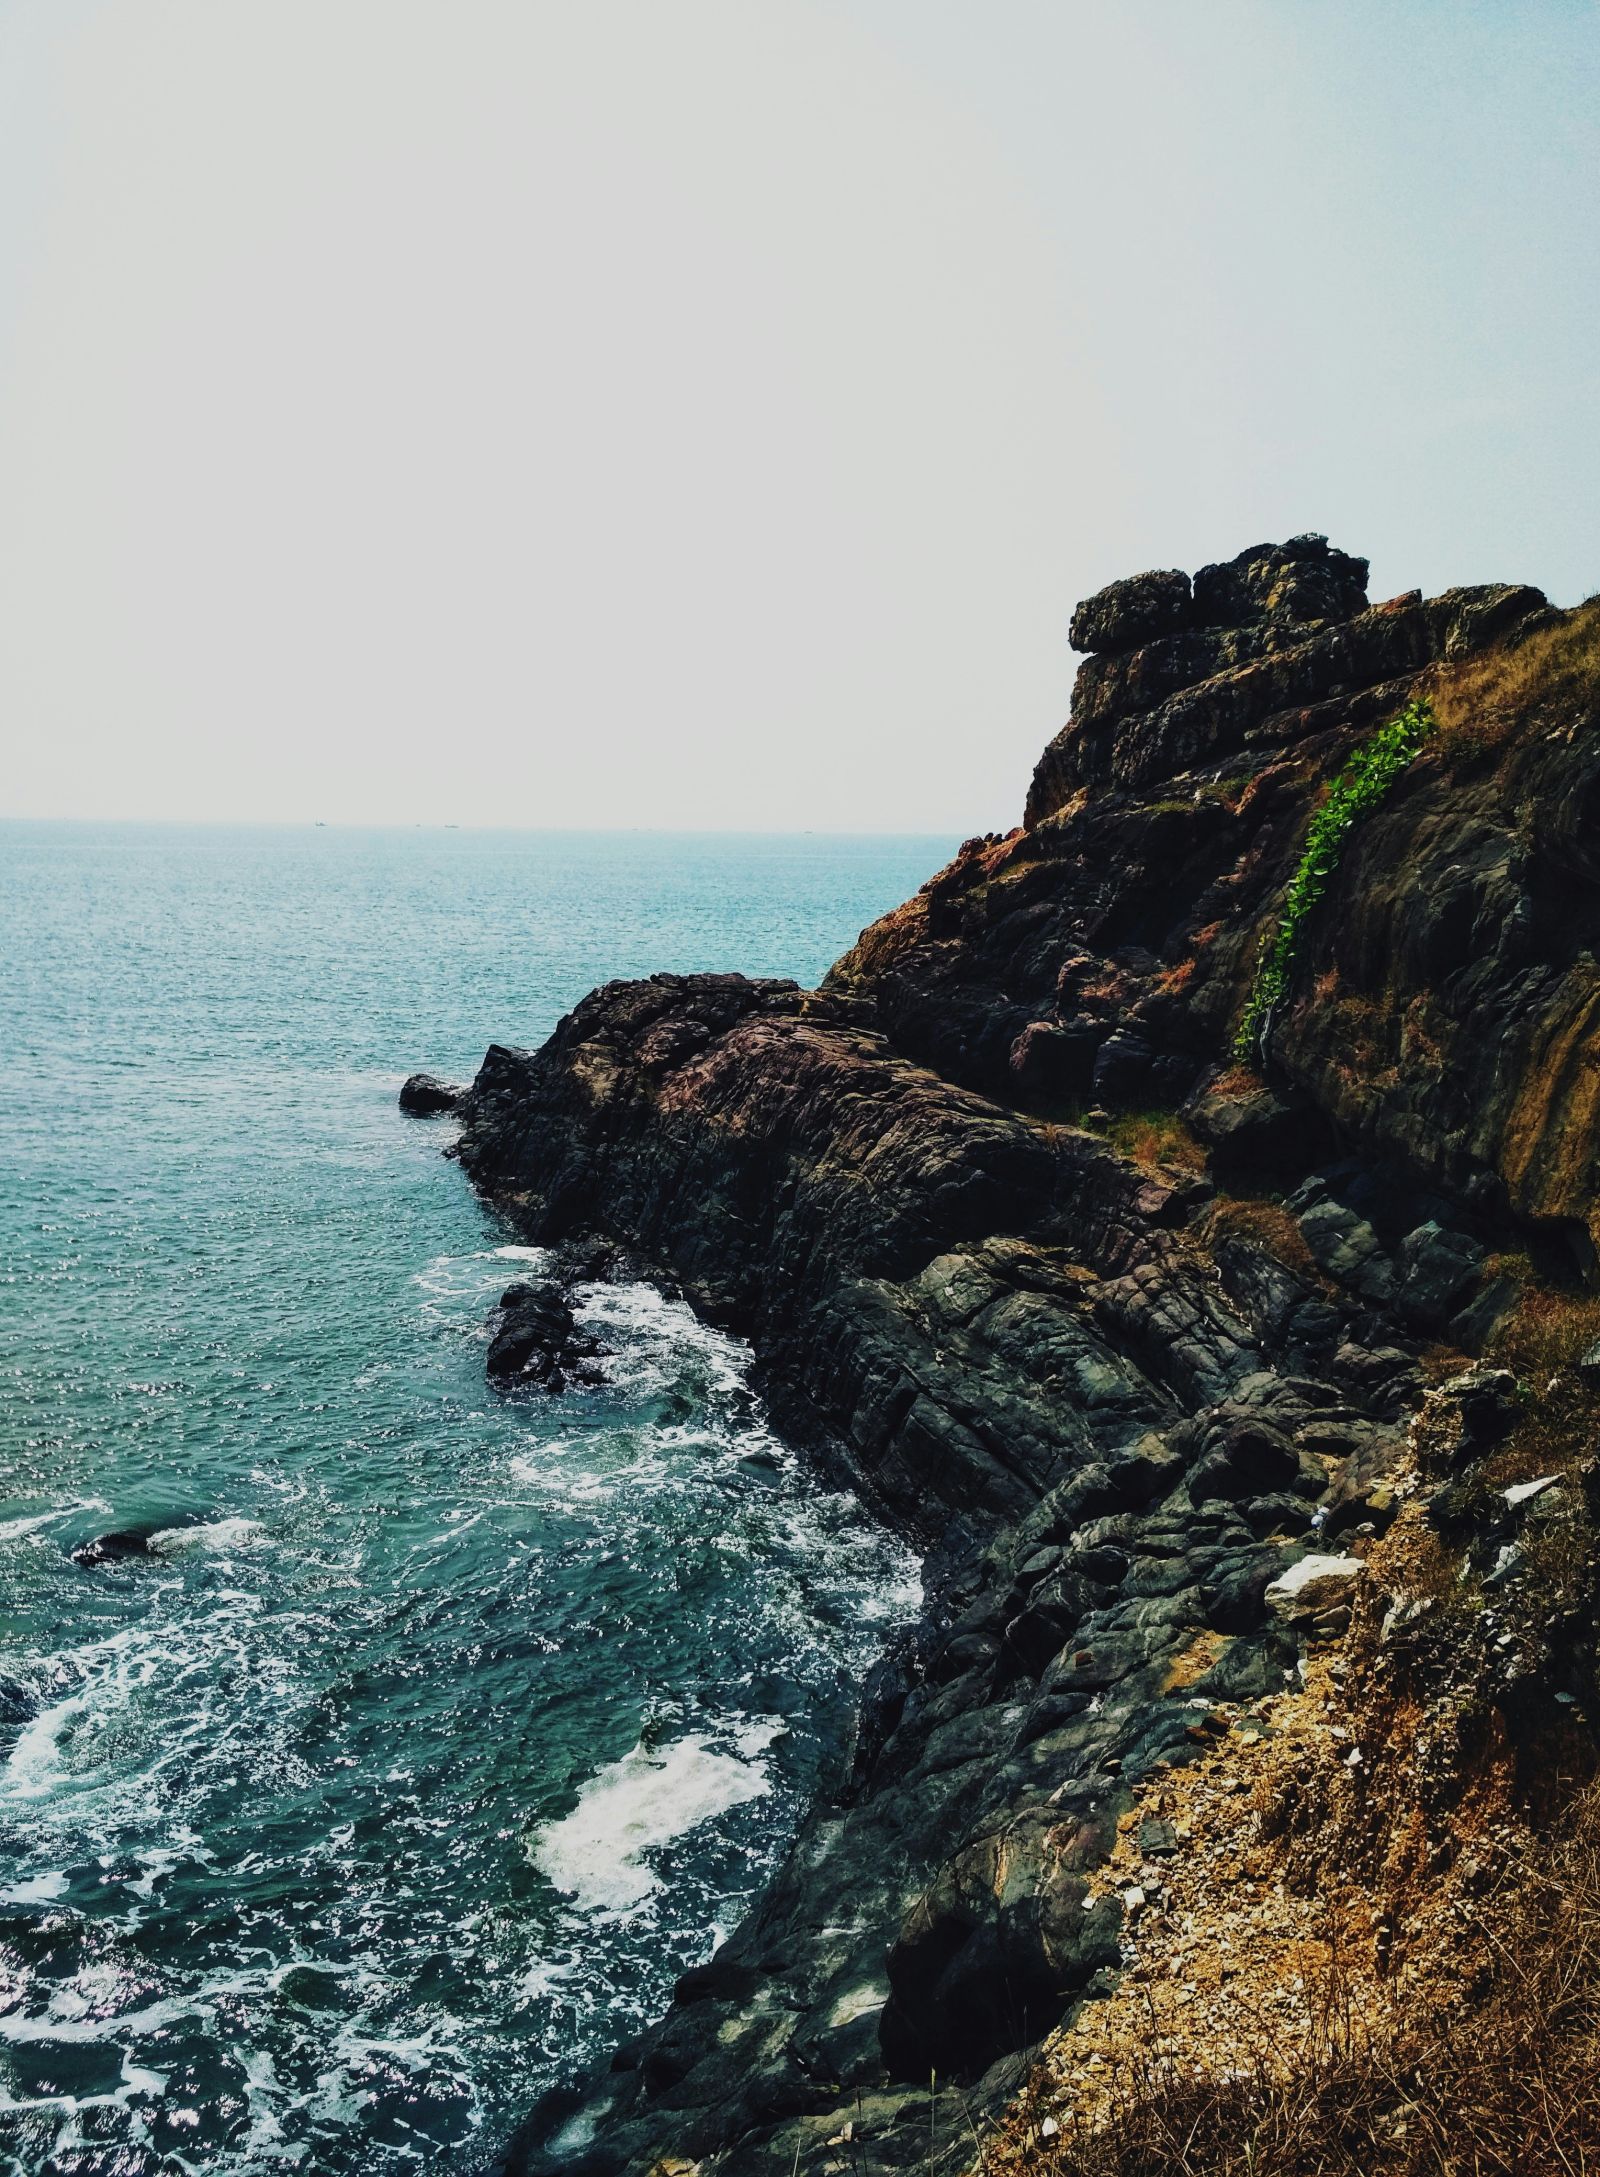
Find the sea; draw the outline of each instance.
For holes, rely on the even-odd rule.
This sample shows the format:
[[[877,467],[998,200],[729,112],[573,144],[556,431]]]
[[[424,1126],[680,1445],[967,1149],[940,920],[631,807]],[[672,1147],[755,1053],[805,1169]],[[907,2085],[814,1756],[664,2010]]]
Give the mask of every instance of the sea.
[[[915,1558],[774,1437],[740,1345],[644,1284],[582,1287],[578,1312],[605,1345],[604,1382],[561,1395],[498,1395],[485,1380],[486,1323],[499,1293],[540,1261],[478,1201],[445,1151],[454,1122],[404,1117],[395,1094],[412,1069],[468,1080],[489,1041],[536,1045],[591,985],[663,969],[738,969],[814,983],[859,931],[949,857],[948,838],[622,834],[0,823],[0,2169],[20,2177],[471,2171],[537,2097],[649,2020],[740,1919],[846,1744],[854,1688],[919,1591]],[[75,1546],[124,1528],[149,1537],[147,1554],[94,1568],[72,1561]]]

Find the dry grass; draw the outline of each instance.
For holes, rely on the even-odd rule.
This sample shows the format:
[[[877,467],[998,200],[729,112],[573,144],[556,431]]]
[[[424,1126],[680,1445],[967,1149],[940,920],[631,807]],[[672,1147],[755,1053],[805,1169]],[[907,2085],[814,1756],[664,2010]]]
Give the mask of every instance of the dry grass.
[[[1600,2170],[1600,1802],[1593,1790],[1567,1808],[1560,1836],[1516,1862],[1505,1862],[1461,1917],[1461,1950],[1471,1973],[1454,2005],[1396,1995],[1378,2014],[1356,2000],[1336,1945],[1308,1999],[1315,2033],[1291,2064],[1267,2030],[1252,2054],[1215,2074],[1145,2054],[1122,2063],[1093,2122],[1067,2112],[1019,2111],[1027,2145],[1016,2165],[1035,2177],[1357,2177],[1575,2177]]]
[[[1147,1111],[1118,1114],[1106,1125],[1106,1137],[1121,1155],[1143,1168],[1201,1172],[1207,1167],[1206,1152],[1181,1118],[1171,1111]]]
[[[1263,1251],[1319,1288],[1327,1285],[1307,1246],[1295,1216],[1281,1203],[1266,1197],[1246,1198],[1219,1194],[1196,1219],[1196,1229],[1205,1244],[1211,1247],[1224,1238],[1237,1238]]]
[[[1441,671],[1429,692],[1437,720],[1434,748],[1444,760],[1470,763],[1495,757],[1520,738],[1529,722],[1552,712],[1563,714],[1600,705],[1600,600],[1597,596],[1515,646],[1487,652],[1463,664]]]
[[[1499,1326],[1491,1343],[1490,1356],[1498,1365],[1509,1368],[1542,1390],[1549,1378],[1572,1367],[1584,1351],[1600,1337],[1600,1294],[1529,1282],[1512,1311]]]
[[[1515,1372],[1524,1393],[1524,1410],[1506,1442],[1483,1469],[1484,1484],[1495,1487],[1530,1478],[1538,1472],[1569,1472],[1600,1438],[1600,1394],[1577,1373],[1574,1363],[1600,1336],[1600,1295],[1530,1282],[1490,1340],[1484,1359]]]

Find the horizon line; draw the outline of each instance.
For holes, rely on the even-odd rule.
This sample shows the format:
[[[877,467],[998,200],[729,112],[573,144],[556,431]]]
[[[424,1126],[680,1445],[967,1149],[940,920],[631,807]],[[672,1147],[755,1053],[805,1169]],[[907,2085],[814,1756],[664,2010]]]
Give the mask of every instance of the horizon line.
[[[971,837],[970,828],[955,825],[898,829],[861,826],[770,827],[753,825],[593,825],[571,824],[522,825],[443,820],[192,817],[131,817],[11,815],[0,813],[0,825],[81,826],[98,828],[279,831],[445,832],[550,837],[616,837],[871,838],[936,839],[950,836]]]

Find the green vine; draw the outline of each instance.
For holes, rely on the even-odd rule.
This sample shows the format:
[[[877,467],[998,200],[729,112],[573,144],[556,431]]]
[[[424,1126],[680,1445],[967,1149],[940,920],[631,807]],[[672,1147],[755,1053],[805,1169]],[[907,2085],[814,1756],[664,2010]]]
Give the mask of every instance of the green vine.
[[[1327,798],[1312,820],[1301,856],[1287,887],[1279,920],[1262,938],[1254,984],[1235,1039],[1235,1056],[1248,1061],[1255,1059],[1274,1012],[1288,992],[1299,955],[1306,919],[1325,893],[1353,828],[1381,803],[1418,752],[1436,720],[1427,700],[1418,698],[1353,751],[1332,782]]]

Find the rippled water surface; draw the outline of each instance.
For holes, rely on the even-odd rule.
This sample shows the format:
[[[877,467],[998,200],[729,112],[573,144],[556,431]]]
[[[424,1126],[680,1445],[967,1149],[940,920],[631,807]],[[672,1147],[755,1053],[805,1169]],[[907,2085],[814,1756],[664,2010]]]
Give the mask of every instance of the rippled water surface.
[[[604,1387],[554,1400],[500,1401],[484,1386],[484,1314],[527,1259],[439,1154],[449,1129],[397,1114],[398,1080],[417,1064],[465,1079],[489,1040],[537,1041],[593,982],[660,968],[737,967],[813,981],[866,920],[916,887],[951,842],[189,829],[0,825],[0,2166],[38,2176],[468,2168],[542,2086],[658,2008],[678,1971],[707,1954],[780,1851],[844,1726],[852,1682],[914,1594],[914,1565],[849,1502],[818,1487],[768,1434],[741,1349],[643,1287],[586,1288],[582,1310],[610,1351]],[[133,1525],[154,1534],[151,1556],[91,1572],[67,1555],[90,1535]]]

